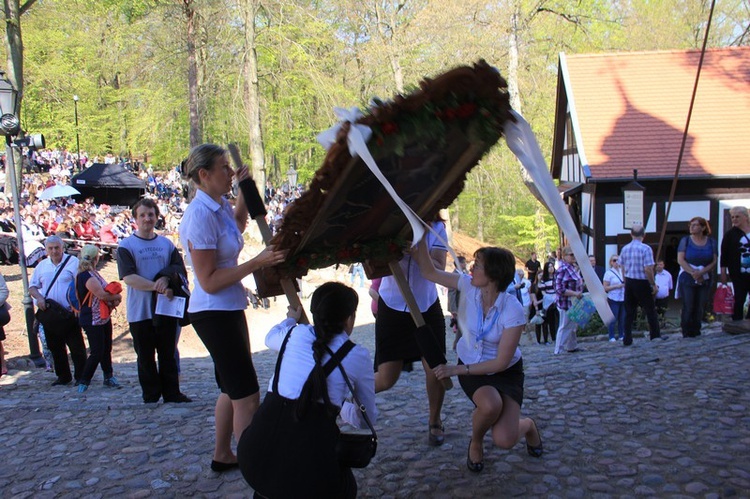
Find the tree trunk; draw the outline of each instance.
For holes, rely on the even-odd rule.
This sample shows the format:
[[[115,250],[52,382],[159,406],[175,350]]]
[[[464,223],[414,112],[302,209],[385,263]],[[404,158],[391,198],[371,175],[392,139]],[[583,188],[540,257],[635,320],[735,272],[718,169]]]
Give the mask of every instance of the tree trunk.
[[[259,6],[259,0],[244,0],[242,4],[245,24],[245,46],[246,52],[244,69],[246,80],[245,88],[246,92],[246,108],[249,127],[249,136],[252,174],[260,190],[265,188],[266,177],[264,147],[261,124],[260,101],[260,96],[256,42],[256,34],[255,19]]]
[[[508,88],[511,107],[518,112],[522,113],[518,81],[519,52],[518,47],[518,20],[520,15],[518,11],[518,6],[511,15],[510,30],[508,41],[509,45],[508,49],[509,53],[508,74]]]
[[[378,23],[378,30],[386,49],[389,62],[393,74],[396,91],[401,94],[405,92],[403,71],[400,61],[400,46],[396,31],[398,22],[397,18],[398,10],[391,11],[389,22],[385,23],[383,18],[386,13],[383,12],[380,3],[376,1],[375,8],[376,16]],[[390,36],[387,32],[387,23],[390,27]]]
[[[198,73],[196,51],[197,15],[194,8],[194,0],[183,0],[183,7],[187,22],[187,31],[186,36],[188,60],[188,89],[189,111],[189,121],[190,129],[189,133],[190,147],[192,148],[202,143],[203,137],[202,122],[200,118],[199,107],[199,96]]]
[[[29,0],[21,8],[19,0],[4,0],[4,10],[6,22],[7,77],[18,93],[16,114],[20,121],[21,113],[21,105],[24,87],[23,70],[23,54],[24,50],[22,38],[20,16],[37,0]],[[22,174],[22,163],[19,150],[14,149],[17,184],[17,188],[20,189]],[[10,184],[10,176],[6,175],[5,192],[9,194],[12,190]],[[12,198],[17,199],[17,191]]]

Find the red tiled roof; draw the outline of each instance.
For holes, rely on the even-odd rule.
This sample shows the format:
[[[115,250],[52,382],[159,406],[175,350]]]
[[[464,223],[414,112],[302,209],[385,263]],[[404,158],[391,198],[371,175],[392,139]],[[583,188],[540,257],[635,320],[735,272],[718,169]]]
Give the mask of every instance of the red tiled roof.
[[[567,93],[573,97],[573,115],[580,127],[579,148],[584,154],[593,179],[621,178],[630,176],[634,168],[638,168],[639,178],[674,177],[701,51],[687,51],[647,52],[564,56],[562,60],[567,69]],[[679,176],[750,176],[750,47],[709,49],[705,55]]]

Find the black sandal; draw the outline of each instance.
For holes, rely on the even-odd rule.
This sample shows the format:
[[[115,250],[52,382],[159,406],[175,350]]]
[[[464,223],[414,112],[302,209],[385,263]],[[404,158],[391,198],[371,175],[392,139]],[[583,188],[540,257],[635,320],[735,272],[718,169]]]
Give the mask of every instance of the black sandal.
[[[539,442],[538,446],[533,446],[528,443],[528,437],[526,442],[527,450],[528,454],[533,457],[538,458],[542,457],[543,453],[543,446],[542,441],[541,434],[535,421],[532,418],[531,420],[537,432],[539,438]]]
[[[437,435],[432,433],[432,430],[439,430],[444,433],[444,427],[442,423],[439,424],[430,424],[428,430],[428,441],[429,445],[434,446],[441,446],[444,442],[444,434]]]
[[[470,455],[470,450],[472,441],[470,438],[469,446],[467,452],[467,458],[466,463],[467,467],[470,471],[474,473],[478,473],[482,471],[484,467],[484,463],[483,460],[478,462],[472,462]]]

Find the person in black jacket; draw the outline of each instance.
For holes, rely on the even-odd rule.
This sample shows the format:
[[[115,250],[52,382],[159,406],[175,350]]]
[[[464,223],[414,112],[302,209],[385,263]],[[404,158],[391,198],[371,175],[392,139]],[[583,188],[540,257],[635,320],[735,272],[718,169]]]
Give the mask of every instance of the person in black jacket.
[[[750,218],[747,207],[742,206],[734,206],[730,211],[732,226],[725,234],[722,240],[720,264],[721,268],[721,280],[722,284],[727,284],[727,272],[732,280],[735,298],[734,311],[731,319],[737,321],[743,319],[744,306],[750,287]],[[750,319],[750,308],[745,318]]]

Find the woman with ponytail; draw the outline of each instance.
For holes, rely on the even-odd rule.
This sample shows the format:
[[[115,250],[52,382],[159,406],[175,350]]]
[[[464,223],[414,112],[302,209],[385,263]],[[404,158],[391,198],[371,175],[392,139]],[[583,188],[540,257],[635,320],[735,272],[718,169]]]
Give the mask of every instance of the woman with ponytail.
[[[290,308],[285,320],[271,329],[264,341],[269,348],[279,352],[275,372],[270,381],[268,391],[251,424],[240,439],[237,454],[243,476],[255,491],[255,497],[276,498],[299,497],[320,497],[345,498],[356,497],[357,485],[350,468],[341,467],[336,458],[335,447],[339,432],[336,420],[339,413],[344,421],[358,428],[366,428],[366,424],[355,405],[345,401],[349,390],[336,361],[341,362],[360,400],[374,424],[376,417],[374,379],[370,354],[365,348],[353,344],[349,339],[353,329],[359,297],[353,289],[341,283],[329,282],[319,287],[313,294],[310,306],[314,325],[297,324],[302,310]],[[334,359],[329,355],[328,350],[334,353]]]

